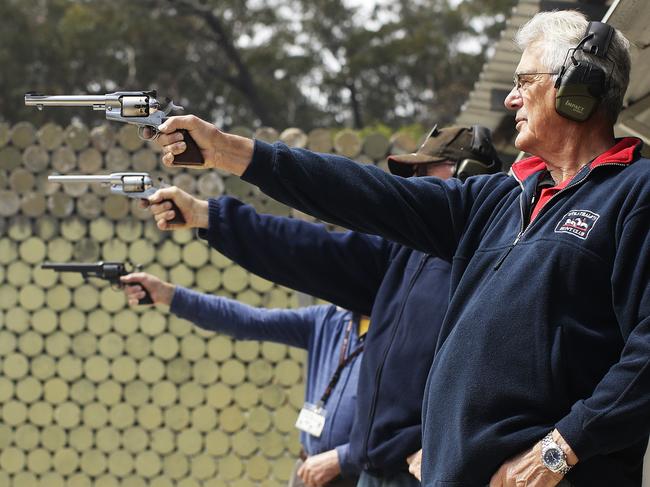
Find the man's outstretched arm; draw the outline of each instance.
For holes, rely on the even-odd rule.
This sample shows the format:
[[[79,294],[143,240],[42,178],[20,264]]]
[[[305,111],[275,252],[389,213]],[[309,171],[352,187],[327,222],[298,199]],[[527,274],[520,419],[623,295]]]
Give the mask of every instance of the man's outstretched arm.
[[[138,272],[121,277],[121,281],[125,286],[124,290],[130,305],[136,306],[147,290],[154,304],[162,304],[170,307],[170,312],[195,324],[203,329],[226,334],[240,340],[266,340],[307,349],[317,323],[328,310],[322,306],[315,306],[296,309],[269,309],[253,307],[228,298],[198,292],[166,282],[150,274]]]
[[[324,299],[344,308],[369,316],[376,295],[396,246],[379,237],[353,232],[330,232],[322,225],[289,218],[260,214],[252,207],[230,197],[209,200],[209,228],[199,230],[199,236],[206,239],[211,246],[254,274],[287,287]]]
[[[317,217],[364,233],[375,234],[445,259],[451,259],[470,215],[491,191],[483,186],[499,183],[493,178],[471,178],[471,183],[462,185],[456,180],[443,181],[433,178],[401,178],[390,175],[375,167],[359,164],[342,157],[289,148],[283,144],[277,143],[272,145],[224,133],[212,125],[193,116],[172,117],[159,128],[164,133],[158,140],[163,148],[163,163],[171,166],[175,155],[186,150],[181,134],[175,131],[181,128],[189,129],[193,138],[203,150],[206,168],[217,168],[229,171],[258,186],[268,195],[293,207]]]
[[[206,202],[193,197],[176,187],[160,189],[151,199],[151,210],[161,229],[198,228],[200,236],[206,239],[211,246],[248,270],[266,279],[329,301],[346,309],[369,315],[377,293],[396,246],[378,237],[352,232],[330,232],[324,226],[295,219],[258,214],[254,208],[230,197],[222,197]],[[172,213],[169,201],[173,201],[188,223],[170,225],[166,219]]]

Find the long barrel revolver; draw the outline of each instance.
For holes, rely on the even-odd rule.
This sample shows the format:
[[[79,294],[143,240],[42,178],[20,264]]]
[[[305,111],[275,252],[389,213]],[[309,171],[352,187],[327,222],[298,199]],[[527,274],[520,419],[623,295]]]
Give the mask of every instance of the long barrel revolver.
[[[165,187],[166,185],[161,183],[156,187],[148,173],[128,172],[122,172],[105,175],[54,175],[48,176],[48,181],[60,183],[98,183],[110,186],[110,191],[115,194],[124,195],[128,197],[145,200],[156,192],[159,187]],[[181,212],[175,203],[171,199],[162,201],[171,203],[172,209],[175,213],[174,218],[168,223],[179,224],[184,224],[186,222]]]
[[[124,285],[119,278],[133,271],[128,271],[125,264],[121,262],[104,262],[102,261],[94,263],[61,263],[45,262],[40,266],[44,269],[51,269],[57,272],[74,272],[81,273],[84,278],[93,277],[109,281],[112,285],[123,289]],[[149,292],[143,286],[139,285],[146,293],[145,297],[139,300],[139,304],[154,304]],[[133,270],[138,270],[139,266],[135,266]]]
[[[117,92],[100,95],[59,95],[53,96],[40,94],[33,92],[25,93],[25,106],[36,106],[40,111],[46,106],[58,107],[63,106],[90,106],[94,110],[103,110],[108,120],[138,125],[138,134],[142,139],[144,127],[148,127],[153,133],[154,138],[159,135],[157,127],[165,121],[171,112],[183,110],[183,107],[175,105],[172,100],[166,100],[164,107],[156,98],[156,90],[149,91]],[[192,138],[187,130],[181,129],[187,148],[183,153],[175,156],[174,161],[179,164],[190,165],[203,165],[204,159],[196,143]]]

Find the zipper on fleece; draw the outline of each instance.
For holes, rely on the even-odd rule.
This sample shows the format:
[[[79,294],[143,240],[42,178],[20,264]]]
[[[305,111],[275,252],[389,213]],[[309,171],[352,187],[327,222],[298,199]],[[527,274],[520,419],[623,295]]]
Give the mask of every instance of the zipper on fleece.
[[[520,214],[521,220],[520,225],[520,229],[514,241],[506,250],[498,260],[492,270],[497,271],[510,253],[514,248],[521,238],[525,230],[524,225],[525,225],[524,204],[524,195],[525,193],[523,183],[517,179],[521,187],[522,192],[519,198]],[[534,195],[531,202],[531,206],[533,204],[535,199],[536,195]]]
[[[495,265],[494,264],[493,270],[496,271],[499,269],[507,257],[514,248],[521,238],[524,232],[520,232],[517,236],[515,240],[513,242],[501,256]]]
[[[368,446],[369,438],[376,410],[378,389],[384,365],[398,329],[401,322],[406,303],[414,285],[420,274],[426,262],[430,256],[426,253],[421,260],[409,284],[408,288],[401,305],[396,322],[391,334],[389,342],[384,350],[383,358],[376,372],[375,379],[375,386],[372,398],[368,425],[362,446],[362,450],[364,457],[364,471],[368,467],[372,467],[368,452]]]
[[[522,189],[522,193],[520,196],[520,204],[521,220],[520,231],[513,242],[497,261],[493,268],[494,272],[498,270],[511,252],[524,235],[540,218],[543,213],[551,206],[550,203],[558,196],[567,190],[575,187],[587,180],[593,169],[589,169],[583,177],[575,181],[573,181],[550,198],[544,207],[539,212],[534,222],[530,223],[527,227],[524,227],[525,223],[524,206],[524,189],[523,182],[516,178]],[[611,166],[618,166],[627,167],[629,164],[615,163],[602,163],[596,167]],[[536,195],[534,195],[531,201],[531,208],[533,207]]]

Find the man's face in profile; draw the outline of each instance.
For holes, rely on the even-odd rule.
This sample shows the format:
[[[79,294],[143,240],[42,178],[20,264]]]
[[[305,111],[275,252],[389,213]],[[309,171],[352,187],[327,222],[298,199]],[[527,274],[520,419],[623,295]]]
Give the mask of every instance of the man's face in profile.
[[[453,177],[455,170],[455,162],[448,160],[446,161],[426,164],[422,164],[415,166],[415,170],[414,177],[420,177],[427,176],[440,178],[441,179],[447,179]]]
[[[554,135],[559,135],[558,126],[564,125],[555,110],[555,89],[552,75],[546,74],[547,69],[543,67],[539,60],[541,54],[539,49],[533,46],[525,50],[517,67],[516,71],[520,86],[515,86],[505,100],[506,107],[511,110],[516,110],[515,121],[518,134],[515,141],[516,148],[532,154],[537,154],[542,146],[552,141]]]

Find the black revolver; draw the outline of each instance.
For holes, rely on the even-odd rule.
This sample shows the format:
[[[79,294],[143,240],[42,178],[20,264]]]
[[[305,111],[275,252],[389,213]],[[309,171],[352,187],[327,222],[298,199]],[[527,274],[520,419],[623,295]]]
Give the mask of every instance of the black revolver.
[[[104,111],[107,119],[115,121],[137,125],[139,137],[143,138],[143,131],[146,126],[152,131],[154,139],[158,136],[157,127],[165,121],[171,112],[183,110],[183,107],[175,105],[170,99],[163,105],[156,98],[156,90],[149,91],[118,92],[96,95],[46,95],[30,92],[25,95],[25,106],[35,106],[40,110],[47,106],[90,106],[94,110]],[[187,148],[183,153],[175,156],[174,161],[180,164],[203,166],[204,160],[199,148],[186,129],[179,130],[183,135]]]
[[[61,263],[45,262],[40,267],[44,269],[51,269],[58,272],[76,272],[81,273],[84,278],[93,277],[109,281],[113,285],[123,289],[124,285],[119,278],[132,272],[128,271],[125,264],[120,262],[99,262],[95,263]],[[140,286],[146,293],[145,297],[139,300],[139,304],[153,304],[150,294],[143,286]],[[138,270],[140,266],[135,266],[133,270]]]

